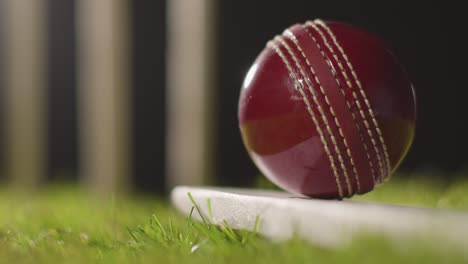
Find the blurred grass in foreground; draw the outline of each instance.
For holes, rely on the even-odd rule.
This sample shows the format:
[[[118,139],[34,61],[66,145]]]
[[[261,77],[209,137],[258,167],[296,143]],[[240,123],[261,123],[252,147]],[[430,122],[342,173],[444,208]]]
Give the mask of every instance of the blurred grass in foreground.
[[[396,176],[389,181],[379,186],[373,191],[365,195],[353,197],[353,200],[368,201],[413,206],[461,210],[468,210],[468,180],[466,177],[455,177],[448,181],[441,178],[427,178],[422,175],[411,175],[413,176],[400,177]]]
[[[95,262],[105,263],[126,262],[147,262],[170,263],[188,262],[203,263],[334,263],[458,263],[468,261],[466,255],[453,249],[436,249],[422,241],[404,241],[397,244],[373,235],[364,235],[347,244],[335,249],[320,248],[298,239],[280,243],[270,242],[251,232],[231,230],[228,226],[220,228],[208,224],[196,223],[172,210],[167,201],[153,198],[132,196],[125,198],[113,198],[97,200],[69,186],[52,186],[37,194],[21,195],[6,190],[0,191],[0,263],[35,262],[43,263],[64,262],[68,263]],[[408,179],[394,179],[366,195],[353,199],[398,204],[442,208],[468,210],[468,180],[456,180],[450,183],[413,177]]]

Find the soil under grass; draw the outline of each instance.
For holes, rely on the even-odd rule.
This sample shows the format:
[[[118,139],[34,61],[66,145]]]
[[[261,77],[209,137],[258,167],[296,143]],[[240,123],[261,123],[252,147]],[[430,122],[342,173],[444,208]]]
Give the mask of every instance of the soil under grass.
[[[123,262],[174,263],[192,262],[199,263],[390,263],[459,263],[468,261],[465,254],[455,249],[435,248],[424,241],[409,241],[391,242],[370,233],[357,238],[351,243],[332,249],[318,247],[297,239],[281,243],[272,243],[252,232],[230,230],[229,226],[217,227],[207,224],[194,222],[190,219],[175,212],[165,200],[161,199],[134,196],[123,198],[96,199],[71,186],[53,186],[35,194],[23,195],[7,190],[0,191],[0,263],[32,262],[37,263],[75,263],[88,262],[110,263]],[[395,179],[366,195],[352,198],[356,200],[367,200],[388,203],[464,210],[468,210],[468,180],[459,180],[449,183],[412,177],[408,180]]]

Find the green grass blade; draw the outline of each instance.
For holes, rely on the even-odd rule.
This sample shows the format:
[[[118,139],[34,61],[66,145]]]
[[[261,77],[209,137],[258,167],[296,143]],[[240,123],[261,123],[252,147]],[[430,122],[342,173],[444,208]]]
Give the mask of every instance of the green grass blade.
[[[201,219],[205,226],[209,228],[209,225],[205,219],[205,218],[199,206],[198,205],[190,192],[188,192],[188,194],[189,198],[197,211]]]

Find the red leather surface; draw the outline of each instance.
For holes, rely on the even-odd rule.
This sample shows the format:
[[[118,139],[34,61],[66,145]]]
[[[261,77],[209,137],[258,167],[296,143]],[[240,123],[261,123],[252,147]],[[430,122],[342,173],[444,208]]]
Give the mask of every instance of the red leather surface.
[[[403,69],[379,39],[366,32],[346,24],[332,22],[323,26],[318,23],[313,27],[306,25],[295,25],[265,48],[256,60],[245,80],[239,100],[239,124],[246,148],[259,169],[273,182],[288,191],[314,197],[337,198],[370,191],[390,170],[394,170],[406,153],[413,139],[415,120],[415,102],[413,88]],[[352,68],[346,67],[348,61]]]

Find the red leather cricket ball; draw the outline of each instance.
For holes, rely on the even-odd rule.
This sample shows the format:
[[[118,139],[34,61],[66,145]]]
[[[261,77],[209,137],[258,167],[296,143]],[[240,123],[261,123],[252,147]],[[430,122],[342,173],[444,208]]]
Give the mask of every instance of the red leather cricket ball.
[[[341,198],[368,192],[391,176],[406,154],[413,140],[416,115],[415,104],[415,93],[411,82],[400,64],[379,38],[363,30],[348,24],[316,20],[292,26],[269,42],[251,67],[245,78],[239,101],[239,125],[244,143],[255,164],[266,177],[280,187],[290,192],[318,198]]]

